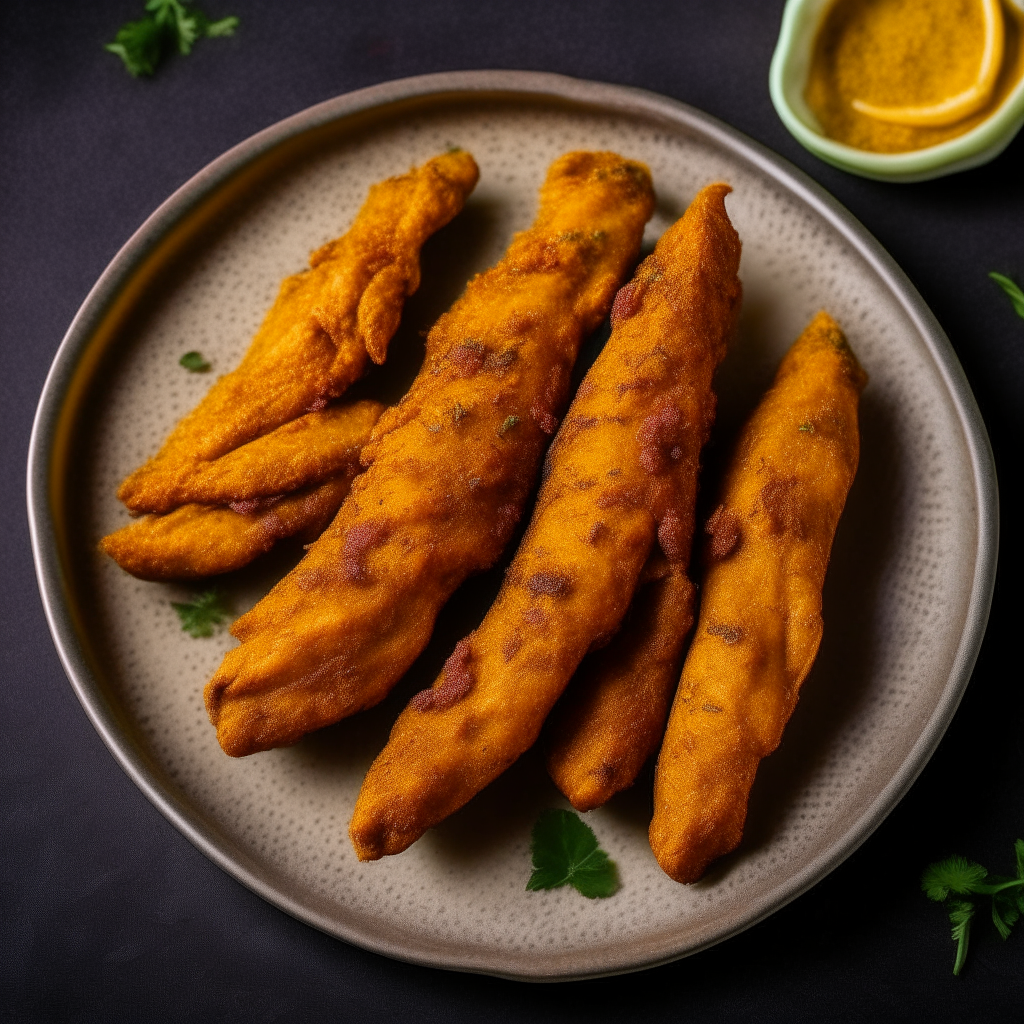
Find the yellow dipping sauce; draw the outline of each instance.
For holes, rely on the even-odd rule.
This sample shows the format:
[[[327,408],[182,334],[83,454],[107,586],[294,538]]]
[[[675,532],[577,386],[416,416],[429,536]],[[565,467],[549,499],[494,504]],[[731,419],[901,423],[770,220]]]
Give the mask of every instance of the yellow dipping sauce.
[[[875,152],[892,153],[926,148],[965,133],[992,114],[1024,76],[1024,16],[1013,5],[1002,2],[1003,44],[1002,60],[990,98],[978,109],[954,123],[934,126],[898,123],[866,114],[854,108],[854,101],[883,108],[925,107],[938,105],[974,87],[978,81],[986,44],[986,21],[983,0],[836,0],[825,16],[815,42],[805,98],[827,136],[851,146]]]

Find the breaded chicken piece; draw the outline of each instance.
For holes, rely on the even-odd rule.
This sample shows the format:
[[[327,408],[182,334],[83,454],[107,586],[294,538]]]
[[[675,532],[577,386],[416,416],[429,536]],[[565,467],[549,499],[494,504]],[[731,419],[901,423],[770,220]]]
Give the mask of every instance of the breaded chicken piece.
[[[155,581],[200,578],[240,569],[281,540],[293,536],[309,542],[315,540],[332,519],[350,491],[352,481],[361,468],[355,461],[337,475],[325,481],[275,499],[238,503],[235,507],[186,504],[165,515],[148,515],[101,540],[100,547],[124,569],[138,578]]]
[[[467,576],[491,566],[506,545],[534,486],[541,457],[567,402],[570,375],[582,338],[606,316],[619,282],[638,255],[644,224],[653,211],[653,192],[647,168],[610,153],[577,152],[560,157],[549,170],[534,227],[516,236],[501,263],[470,281],[463,296],[429,333],[424,365],[403,402],[384,413],[363,456],[365,470],[334,522],[293,572],[231,628],[243,644],[230,652],[206,689],[207,707],[224,751],[236,756],[290,743],[306,733],[380,702],[425,646],[442,605]]]
[[[346,471],[351,464],[358,464],[360,455],[384,409],[381,403],[369,399],[353,403],[334,403],[321,410],[307,413],[211,461],[198,463],[175,484],[163,489],[156,512],[168,512],[184,504],[223,505],[275,497],[310,487]]]
[[[678,882],[696,882],[712,860],[736,848],[741,838],[750,790],[760,760],[776,749],[823,636],[822,589],[834,534],[857,468],[859,453],[858,400],[866,379],[836,322],[820,312],[783,359],[773,385],[744,428],[723,482],[722,503],[706,525],[710,538],[697,632],[687,656],[657,765],[654,814],[650,829],[650,843],[662,868]]]
[[[529,527],[495,601],[478,629],[458,643],[434,687],[415,696],[396,722],[387,745],[366,774],[349,831],[358,856],[365,861],[400,852],[498,776],[536,741],[541,725],[586,653],[607,643],[619,627],[656,538],[669,562],[689,556],[699,453],[708,435],[715,405],[711,382],[735,323],[740,301],[739,241],[724,208],[728,185],[713,185],[703,191],[616,297],[609,341],[581,385],[547,458],[544,481]]]
[[[199,477],[205,502],[193,500],[166,514],[146,516],[102,539],[99,547],[129,573],[146,580],[189,579],[236,570],[270,549],[277,541],[294,535],[313,542],[337,513],[361,467],[359,456],[384,408],[380,403],[367,400],[347,405],[338,405],[301,417],[205,466],[208,477]],[[255,455],[245,450],[260,449]]]
[[[695,589],[683,564],[669,562],[658,548],[648,560],[623,624],[608,647],[587,656],[545,725],[546,764],[550,777],[578,811],[587,811],[605,804],[614,794],[632,785],[649,757],[659,749],[678,678],[686,640],[692,627]]]
[[[284,280],[278,297],[238,368],[219,379],[198,406],[176,426],[157,455],[123,481],[117,496],[134,512],[162,512],[181,502],[179,495],[197,468],[337,398],[366,371],[370,360],[381,364],[401,314],[403,302],[420,284],[419,255],[423,242],[460,212],[479,175],[476,163],[467,152],[454,151],[435,158],[406,174],[374,185],[347,234],[312,253],[310,269]]]

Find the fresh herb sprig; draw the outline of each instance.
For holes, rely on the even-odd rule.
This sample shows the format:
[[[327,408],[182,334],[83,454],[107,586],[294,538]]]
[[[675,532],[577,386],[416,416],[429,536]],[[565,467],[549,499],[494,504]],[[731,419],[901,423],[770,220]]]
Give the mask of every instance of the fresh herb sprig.
[[[180,618],[182,629],[196,639],[213,636],[215,627],[221,625],[231,614],[218,590],[212,589],[196,596],[191,602],[171,602],[172,607]]]
[[[930,865],[923,873],[921,885],[928,898],[944,904],[949,914],[953,941],[957,944],[953,974],[959,975],[966,958],[971,925],[975,912],[975,901],[962,897],[987,896],[991,897],[991,914],[993,923],[1003,940],[1008,937],[1013,926],[1024,912],[1024,840],[1018,839],[1015,844],[1016,878],[992,875],[981,865],[958,856]]]
[[[211,369],[211,364],[203,356],[199,351],[191,351],[184,354],[179,360],[179,364],[190,372],[197,373],[205,373]]]
[[[1009,298],[1016,313],[1022,318],[1024,318],[1024,291],[1010,278],[997,272],[990,272],[989,277],[1000,286]]]
[[[105,45],[105,49],[120,57],[129,73],[136,77],[143,75],[152,75],[166,54],[174,50],[184,55],[189,54],[196,41],[201,38],[213,38],[233,35],[240,20],[234,15],[211,22],[202,12],[177,0],[147,0],[144,18],[127,23],[120,28],[114,41]]]
[[[532,891],[557,888],[569,884],[587,898],[610,897],[618,888],[618,876],[616,866],[600,848],[593,830],[575,814],[567,810],[551,809],[541,814],[532,831],[531,846],[533,872],[525,888]]]

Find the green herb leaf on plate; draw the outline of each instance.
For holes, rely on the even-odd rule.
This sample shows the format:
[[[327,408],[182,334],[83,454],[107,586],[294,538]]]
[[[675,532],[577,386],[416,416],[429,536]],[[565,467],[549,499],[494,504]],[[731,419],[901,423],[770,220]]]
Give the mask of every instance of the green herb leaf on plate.
[[[203,638],[212,636],[215,628],[231,616],[219,591],[209,590],[195,597],[192,601],[183,603],[171,602],[172,607],[180,618],[182,629],[195,638]]]
[[[1024,291],[1010,278],[1002,274],[995,272],[990,272],[989,277],[999,285],[1009,298],[1014,309],[1020,318],[1024,318]]]
[[[211,368],[211,364],[197,351],[191,351],[184,354],[179,361],[179,365],[191,372],[208,372]]]
[[[531,839],[531,850],[533,871],[526,887],[530,891],[557,888],[569,884],[587,898],[610,897],[618,888],[618,876],[616,866],[600,848],[593,830],[572,811],[553,809],[543,812],[534,826]]]

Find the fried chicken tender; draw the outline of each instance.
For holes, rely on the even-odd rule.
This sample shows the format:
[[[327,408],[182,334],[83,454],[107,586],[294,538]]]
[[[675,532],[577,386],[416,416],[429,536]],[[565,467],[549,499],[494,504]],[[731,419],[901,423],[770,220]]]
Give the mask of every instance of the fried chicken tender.
[[[493,564],[508,541],[534,485],[542,453],[567,402],[571,370],[582,340],[606,316],[619,282],[638,255],[644,224],[653,211],[653,192],[647,168],[611,153],[575,152],[559,158],[548,172],[535,225],[515,237],[500,264],[473,279],[452,309],[441,317],[429,334],[424,365],[403,401],[383,414],[361,459],[367,467],[333,522],[292,573],[231,628],[243,644],[229,653],[206,689],[207,708],[224,751],[235,756],[291,743],[306,733],[375,704],[386,695],[428,642],[438,611],[464,578]]]
[[[725,211],[726,184],[702,190],[682,220],[669,230],[614,301],[611,338],[582,383],[546,461],[545,477],[532,519],[498,596],[478,629],[458,643],[433,688],[416,695],[397,720],[387,744],[365,777],[349,831],[360,860],[401,852],[430,828],[463,805],[534,744],[543,722],[586,653],[608,642],[620,625],[655,540],[670,563],[688,556],[693,527],[698,455],[709,433],[715,402],[710,383],[732,333],[740,302],[739,241]]]
[[[866,378],[836,322],[820,312],[783,359],[773,385],[744,428],[724,480],[721,504],[708,522],[707,560],[697,632],[687,656],[657,766],[650,843],[662,868],[678,882],[696,882],[712,860],[736,848],[741,838],[750,791],[759,761],[776,749],[823,637],[822,589],[834,534],[859,462],[858,399]]]
[[[125,570],[139,578],[154,581],[199,578],[240,569],[284,538],[296,536],[303,540],[313,541],[329,523],[350,491],[352,481],[361,468],[354,462],[339,474],[321,483],[269,501],[240,503],[252,508],[245,510],[224,506],[186,504],[165,515],[148,515],[101,540],[101,548]]]
[[[605,804],[614,794],[632,785],[649,757],[655,753],[660,745],[679,673],[686,639],[692,627],[695,589],[682,564],[670,563],[657,548],[647,562],[623,625],[607,648],[587,656],[545,726],[547,770],[551,778],[578,811],[587,811]]]
[[[166,512],[185,504],[225,505],[280,496],[320,483],[345,471],[351,464],[358,464],[360,455],[385,407],[377,401],[364,400],[347,404],[337,403],[294,419],[212,461],[199,463],[175,485],[164,489],[157,512]]]
[[[156,456],[124,480],[117,495],[133,512],[165,512],[185,501],[210,500],[189,489],[193,475],[210,462],[296,418],[324,407],[364,374],[370,362],[383,363],[389,341],[397,327],[405,298],[416,290],[420,280],[419,255],[423,242],[460,212],[479,175],[477,165],[468,153],[456,151],[436,157],[417,169],[375,185],[348,232],[311,254],[310,269],[284,280],[277,298],[238,368],[219,379],[198,406],[176,426]]]
[[[310,541],[315,540],[335,515],[350,490],[352,480],[361,470],[359,456],[385,406],[367,400],[347,405],[332,406],[289,423],[208,465],[201,480],[205,502],[191,501],[164,515],[147,515],[101,540],[99,547],[129,573],[146,580],[189,579],[232,571],[245,565],[283,539],[294,536]],[[245,450],[254,448],[260,449],[255,456]]]

